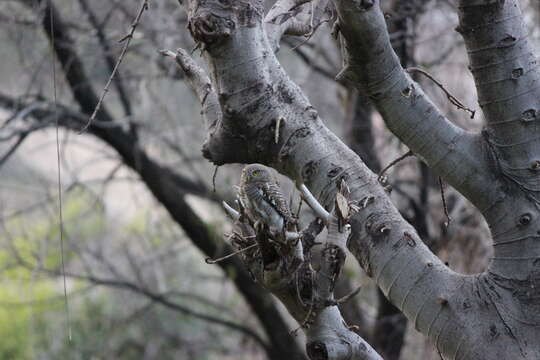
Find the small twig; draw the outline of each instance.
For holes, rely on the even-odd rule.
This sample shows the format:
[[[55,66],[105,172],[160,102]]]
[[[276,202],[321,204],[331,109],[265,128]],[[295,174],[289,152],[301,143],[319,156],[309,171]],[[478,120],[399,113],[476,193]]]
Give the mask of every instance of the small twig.
[[[407,73],[417,72],[427,77],[435,83],[446,95],[449,101],[458,108],[467,112],[471,113],[471,119],[473,119],[476,111],[471,109],[467,107],[462,103],[445,88],[442,83],[438,81],[430,74],[424,70],[416,67],[406,68]]]
[[[336,305],[339,305],[344,303],[348,301],[360,293],[362,286],[359,286],[359,287],[349,294],[344,296],[336,301]]]
[[[310,31],[306,34],[305,35],[306,39],[299,44],[293,48],[292,47],[292,51],[301,46],[310,40],[316,30],[313,25],[314,21],[314,5],[313,1],[310,2],[311,8],[310,20],[309,27]],[[321,23],[317,25],[317,29],[320,24],[322,24],[322,21]]]
[[[301,0],[299,1],[293,1],[293,6],[280,12],[275,9],[283,9],[283,5],[281,1],[276,3],[270,10],[266,16],[264,21],[267,23],[278,23],[278,17],[285,17],[285,21],[289,19],[294,15],[294,13],[298,8],[306,3],[312,0]],[[284,21],[281,21],[282,24]]]
[[[142,0],[142,3],[138,13],[133,23],[132,23],[130,32],[119,41],[121,43],[125,41],[125,43],[120,55],[112,72],[104,88],[97,104],[92,115],[88,121],[85,125],[79,132],[79,135],[86,131],[91,124],[95,119],[101,107],[102,103],[117,72],[124,58],[133,36],[143,14],[145,10],[147,10],[149,6],[148,3],[149,0]]]
[[[311,31],[305,35],[306,38],[298,44],[294,46],[291,50],[296,50],[303,45],[309,41],[313,36],[318,28],[323,24],[331,21],[330,17],[329,19],[325,19],[320,21],[316,26],[310,25]]]
[[[303,300],[300,292],[299,281],[300,276],[299,275],[300,272],[298,271],[296,272],[295,273],[295,280],[296,292],[297,298],[302,307],[305,307],[306,305]]]
[[[223,200],[222,204],[224,208],[230,217],[235,221],[237,221],[240,217],[240,213],[233,208],[224,201]]]
[[[24,132],[19,135],[19,136],[17,140],[13,146],[3,155],[0,158],[0,167],[11,157],[28,136],[30,132]]]
[[[392,167],[406,158],[414,155],[412,151],[410,149],[408,152],[398,158],[394,160],[389,164],[379,173],[378,180],[381,184],[385,182],[384,180],[386,172]]]
[[[451,220],[451,218],[448,211],[445,194],[444,189],[443,182],[441,177],[438,177],[438,180],[440,188],[441,195],[443,206],[444,212],[447,219],[447,221],[445,224],[446,228],[448,228],[450,224]]]
[[[245,248],[239,250],[220,258],[214,259],[209,258],[211,257],[205,258],[205,262],[208,264],[215,264],[219,262],[227,259],[235,255],[242,253],[255,247],[259,245],[256,243],[253,244]]]
[[[331,216],[317,200],[305,185],[306,184],[300,184],[299,188],[304,200],[316,214],[317,216],[321,218],[326,222],[328,222]]]
[[[298,325],[300,326],[294,329],[295,330],[290,331],[290,335],[296,336],[297,332],[301,329],[306,327],[311,319],[311,317],[313,313],[314,307],[315,297],[313,289],[313,284],[315,283],[314,274],[312,271],[310,274],[310,276],[312,287],[311,296],[308,313],[307,314],[303,321]]]
[[[163,49],[158,52],[163,56],[167,57],[176,58],[176,53],[170,50]]]
[[[215,166],[215,168],[212,179],[213,188],[213,192],[215,195],[216,191],[216,180],[219,168],[219,166]]]
[[[300,197],[298,207],[296,214],[296,217],[299,218],[302,207],[303,202],[301,194]]]

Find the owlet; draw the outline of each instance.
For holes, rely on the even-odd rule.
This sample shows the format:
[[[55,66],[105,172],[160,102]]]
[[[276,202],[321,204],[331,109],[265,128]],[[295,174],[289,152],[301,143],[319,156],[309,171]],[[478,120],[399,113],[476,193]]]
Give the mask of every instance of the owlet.
[[[245,167],[242,172],[239,194],[248,214],[256,224],[265,224],[273,236],[284,232],[289,225],[295,223],[294,219],[277,182],[270,172],[265,166],[258,164],[250,164]]]

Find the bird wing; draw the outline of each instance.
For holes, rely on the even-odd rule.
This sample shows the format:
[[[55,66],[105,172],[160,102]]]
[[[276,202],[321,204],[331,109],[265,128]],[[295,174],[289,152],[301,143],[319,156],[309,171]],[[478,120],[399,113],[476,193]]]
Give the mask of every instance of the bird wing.
[[[287,221],[291,220],[292,215],[285,199],[281,191],[281,190],[277,184],[268,182],[262,185],[261,190],[263,192],[263,196],[276,211]]]

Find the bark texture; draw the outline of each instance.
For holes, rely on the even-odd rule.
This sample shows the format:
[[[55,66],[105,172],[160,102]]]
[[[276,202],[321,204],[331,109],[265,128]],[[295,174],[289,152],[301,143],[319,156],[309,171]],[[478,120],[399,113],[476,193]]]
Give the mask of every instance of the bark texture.
[[[258,162],[272,166],[298,183],[306,184],[324,206],[331,209],[340,181],[346,181],[359,210],[350,220],[352,227],[347,246],[368,274],[373,277],[387,298],[404,313],[420,332],[424,333],[446,359],[540,359],[539,327],[540,323],[540,249],[539,234],[540,134],[538,124],[538,70],[524,31],[517,1],[466,0],[460,6],[461,30],[465,37],[482,107],[487,120],[486,131],[478,135],[460,129],[444,117],[403,69],[390,43],[383,14],[377,0],[335,0],[346,65],[339,77],[356,85],[368,94],[383,116],[389,128],[426,164],[479,208],[490,224],[494,237],[495,255],[487,272],[473,276],[465,276],[452,272],[425,246],[412,226],[403,219],[373,174],[356,155],[325,127],[317,112],[296,85],[290,80],[277,61],[265,27],[262,1],[190,0],[188,4],[190,31],[203,48],[211,70],[212,88],[223,114],[209,128],[209,140],[205,145],[205,157],[218,164]]]

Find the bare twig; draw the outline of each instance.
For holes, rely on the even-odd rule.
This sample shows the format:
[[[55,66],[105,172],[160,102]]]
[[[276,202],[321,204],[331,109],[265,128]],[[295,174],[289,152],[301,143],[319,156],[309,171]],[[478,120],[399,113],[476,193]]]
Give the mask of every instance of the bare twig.
[[[298,187],[302,195],[303,199],[310,207],[316,214],[317,216],[321,218],[326,222],[328,222],[332,215],[327,212],[324,208],[317,200],[305,185],[302,184]]]
[[[320,25],[327,21],[321,21],[322,16],[326,8],[328,0],[279,0],[274,4],[265,17],[265,23],[267,27],[267,33],[272,47],[276,52],[279,48],[279,43],[283,35],[306,36],[306,40],[302,42],[299,46],[308,41]],[[301,7],[307,3],[311,3],[309,7]]]
[[[255,247],[258,246],[258,243],[255,243],[247,247],[241,249],[225,256],[220,258],[214,259],[209,258],[205,258],[205,262],[208,264],[215,264],[219,262],[227,259],[235,255],[242,253]]]
[[[344,303],[348,301],[360,293],[362,286],[358,286],[357,289],[337,300],[336,299],[336,304],[339,305]]]
[[[29,134],[28,132],[22,132],[24,133],[20,134],[17,140],[13,146],[1,157],[0,158],[0,167],[11,157],[23,142]]]
[[[79,4],[88,17],[89,22],[95,31],[97,37],[98,43],[101,47],[103,52],[104,58],[111,73],[114,73],[115,63],[110,43],[106,37],[104,30],[105,28],[105,24],[99,21],[95,13],[89,5],[88,0],[79,0]],[[118,92],[120,102],[122,103],[126,116],[131,116],[132,114],[131,104],[129,98],[127,90],[124,85],[121,77],[115,77],[114,80],[116,88]],[[110,12],[114,12],[111,8]]]
[[[133,23],[132,23],[130,32],[119,41],[120,43],[125,41],[125,43],[121,53],[111,74],[104,88],[97,104],[95,108],[93,113],[86,124],[79,132],[80,134],[86,131],[91,124],[95,119],[101,107],[102,103],[117,72],[124,58],[133,36],[143,14],[145,10],[147,10],[149,6],[148,3],[149,0],[142,0],[141,6],[137,15]]]
[[[385,177],[386,172],[392,167],[406,158],[414,155],[412,151],[410,149],[408,152],[398,158],[394,160],[389,164],[379,173],[378,180],[379,182],[384,183]]]
[[[336,78],[337,71],[329,70],[318,64],[315,58],[307,53],[303,48],[300,48],[291,41],[291,39],[285,39],[284,41],[299,57],[307,66],[318,73],[331,81],[335,81],[335,76]]]
[[[219,168],[219,166],[215,166],[215,167],[212,179],[213,191],[214,195],[216,192],[216,180]]]
[[[447,204],[445,195],[443,182],[441,177],[438,177],[438,181],[439,183],[442,201],[444,212],[447,219],[446,224],[445,222],[445,227],[448,228],[450,224],[451,220],[447,206]]]
[[[315,15],[315,8],[313,2],[311,2],[311,12],[310,16],[309,29],[310,29],[308,33],[304,34],[305,38],[305,39],[295,46],[292,50],[295,50],[309,41],[313,36],[317,30],[322,24],[330,22],[332,20],[332,16],[326,19],[322,19],[318,21],[316,25],[314,25]],[[294,35],[294,30],[293,32],[289,32],[289,28],[285,33],[286,34],[290,34]],[[322,2],[321,2],[324,8],[326,5],[326,1]],[[317,11],[318,13],[321,11]],[[319,16],[322,14],[318,14]]]
[[[230,217],[235,221],[239,219],[240,217],[240,213],[233,208],[224,201],[223,200],[222,204],[225,210]]]
[[[471,119],[473,119],[476,111],[471,109],[467,107],[462,103],[445,88],[442,83],[438,81],[430,74],[426,71],[422,69],[416,67],[412,67],[405,70],[409,73],[416,72],[421,74],[425,76],[435,83],[446,95],[449,101],[458,108],[467,112],[471,113]]]

